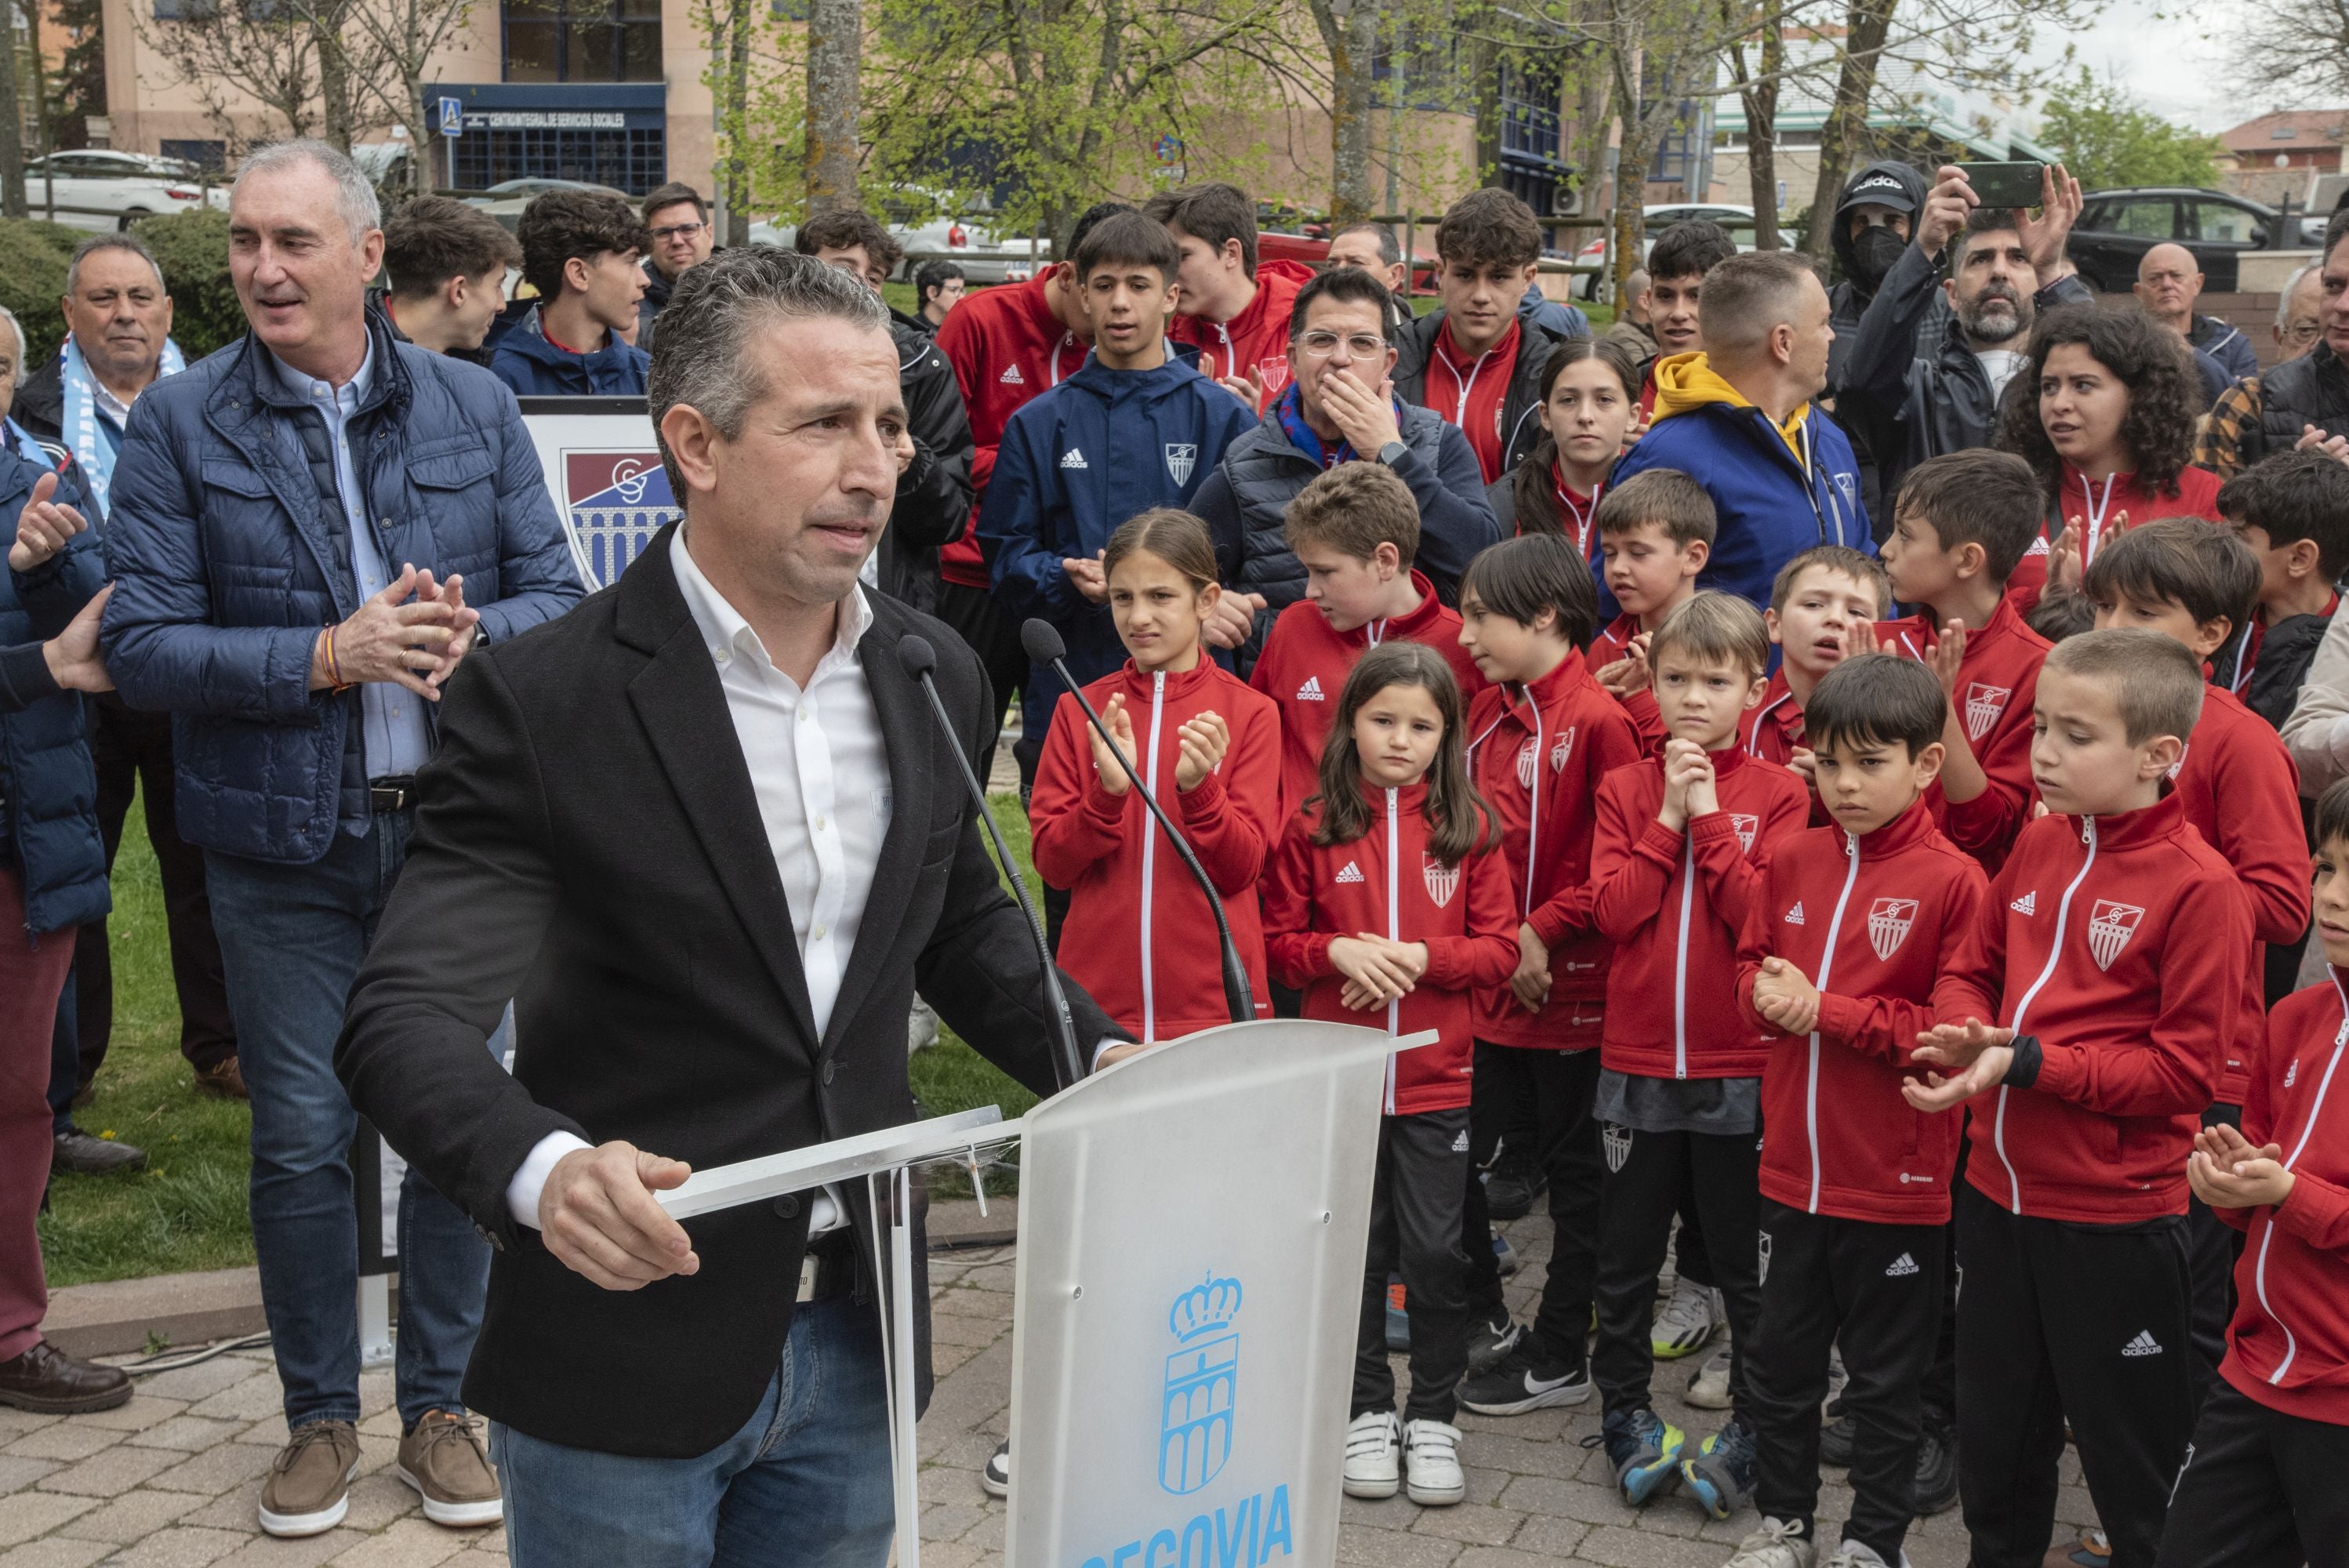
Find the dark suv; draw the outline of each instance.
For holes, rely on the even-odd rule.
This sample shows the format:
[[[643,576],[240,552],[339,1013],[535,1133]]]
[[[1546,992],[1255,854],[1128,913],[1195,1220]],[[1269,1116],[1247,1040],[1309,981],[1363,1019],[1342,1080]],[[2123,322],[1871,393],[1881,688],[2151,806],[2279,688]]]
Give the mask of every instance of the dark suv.
[[[2244,253],[2271,249],[2277,218],[2274,209],[2225,192],[2189,188],[2131,188],[2091,192],[2066,249],[2085,282],[2100,292],[2127,292],[2135,284],[2141,258],[2155,244],[2173,241],[2196,255],[2209,293],[2229,293],[2237,290],[2238,259]],[[2295,215],[2300,233],[2292,237],[2292,248],[2319,244],[2325,219]]]

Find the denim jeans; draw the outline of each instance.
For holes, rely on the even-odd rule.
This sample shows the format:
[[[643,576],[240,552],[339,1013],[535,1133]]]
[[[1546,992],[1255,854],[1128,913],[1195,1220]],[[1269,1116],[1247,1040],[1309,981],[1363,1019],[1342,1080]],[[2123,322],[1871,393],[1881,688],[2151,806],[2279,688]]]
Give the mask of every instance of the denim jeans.
[[[331,1065],[350,986],[403,861],[412,815],[377,814],[365,838],[337,832],[325,856],[309,865],[284,865],[207,851],[207,875],[252,1112],[250,1206],[262,1292],[290,1428],[325,1419],[358,1420],[357,1228],[349,1152],[357,1118]],[[396,1348],[396,1403],[407,1426],[432,1408],[460,1410],[460,1382],[481,1322],[490,1250],[464,1215],[410,1168],[398,1203],[399,1320]]]
[[[755,1410],[737,1433],[703,1456],[684,1460],[633,1458],[568,1447],[491,1423],[491,1451],[502,1484],[507,1553],[513,1568],[883,1568],[894,1536],[894,1504],[883,1356],[875,1307],[842,1297],[798,1308],[779,1367]]]

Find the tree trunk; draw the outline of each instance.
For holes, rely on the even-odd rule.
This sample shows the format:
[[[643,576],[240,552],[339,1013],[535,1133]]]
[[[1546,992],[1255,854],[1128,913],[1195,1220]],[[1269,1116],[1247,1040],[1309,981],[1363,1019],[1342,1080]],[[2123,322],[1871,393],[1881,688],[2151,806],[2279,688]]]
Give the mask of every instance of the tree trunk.
[[[348,152],[356,128],[345,47],[336,25],[339,7],[326,9],[313,24],[316,51],[319,91],[325,140],[342,151]]]
[[[1628,297],[1626,287],[1630,273],[1640,267],[1644,222],[1643,208],[1647,176],[1661,126],[1656,122],[1666,110],[1651,108],[1646,113],[1634,112],[1621,104],[1619,92],[1618,112],[1622,123],[1622,137],[1618,165],[1613,214],[1614,247],[1612,268],[1614,296],[1619,302]]]
[[[1611,122],[1609,84],[1605,67],[1597,58],[1587,58],[1578,65],[1576,81],[1575,138],[1570,160],[1574,165],[1581,200],[1578,208],[1584,230],[1593,232],[1603,231],[1608,220],[1599,204]],[[1584,242],[1582,233],[1575,235],[1576,249]]]
[[[25,189],[24,156],[15,28],[12,25],[0,28],[0,216],[21,219],[28,215]]]
[[[1365,221],[1373,211],[1371,177],[1372,70],[1380,20],[1376,0],[1356,0],[1345,15],[1340,15],[1323,0],[1317,0],[1312,9],[1331,58],[1333,181],[1330,216],[1334,225]]]
[[[855,205],[857,201],[859,67],[862,40],[861,0],[813,0],[807,34],[805,172],[808,212],[814,214]]]
[[[1502,110],[1500,99],[1501,67],[1498,47],[1482,33],[1470,41],[1466,53],[1475,125],[1475,181],[1480,185],[1498,182],[1502,134]],[[1495,19],[1488,11],[1484,15],[1484,26],[1490,26]]]
[[[1849,8],[1844,54],[1832,106],[1822,130],[1817,179],[1801,249],[1822,260],[1832,254],[1833,220],[1854,150],[1865,130],[1868,108],[1898,0],[1855,0]]]
[[[1747,124],[1749,197],[1755,214],[1754,246],[1759,251],[1776,251],[1784,247],[1777,222],[1777,183],[1775,151],[1775,120],[1779,94],[1779,73],[1785,69],[1784,29],[1780,5],[1774,0],[1764,8],[1757,80],[1742,87],[1741,97]],[[1733,51],[1733,57],[1740,80],[1744,83],[1743,48]]]
[[[732,248],[749,244],[750,193],[748,163],[740,139],[748,131],[748,82],[752,11],[750,0],[730,0],[725,108],[728,124],[735,129],[729,136],[729,152],[724,165],[726,231],[719,242]]]

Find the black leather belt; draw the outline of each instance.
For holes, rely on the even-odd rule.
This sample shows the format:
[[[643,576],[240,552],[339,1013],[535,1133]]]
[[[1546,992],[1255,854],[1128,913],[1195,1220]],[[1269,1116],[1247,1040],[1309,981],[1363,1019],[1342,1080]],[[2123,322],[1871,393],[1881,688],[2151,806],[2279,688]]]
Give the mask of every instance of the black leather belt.
[[[417,801],[415,775],[410,774],[382,777],[368,780],[371,811],[377,813],[395,812],[411,809]]]
[[[855,1234],[853,1227],[844,1227],[811,1242],[803,1257],[796,1299],[802,1303],[823,1301],[850,1294],[854,1287],[855,1272]]]

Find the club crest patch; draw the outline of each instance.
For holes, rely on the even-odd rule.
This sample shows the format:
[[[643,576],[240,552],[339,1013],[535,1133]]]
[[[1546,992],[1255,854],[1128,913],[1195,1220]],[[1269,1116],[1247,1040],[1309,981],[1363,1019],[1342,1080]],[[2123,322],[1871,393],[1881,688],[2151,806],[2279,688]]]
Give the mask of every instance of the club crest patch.
[[[1902,944],[1913,925],[1920,905],[1919,900],[1887,897],[1875,900],[1868,914],[1868,928],[1870,944],[1879,960],[1889,961]]]
[[[1576,735],[1576,727],[1569,726],[1553,744],[1550,754],[1550,766],[1554,773],[1562,771],[1571,755]]]
[[[1458,890],[1462,873],[1461,865],[1445,866],[1432,857],[1423,858],[1423,879],[1429,897],[1439,909],[1447,906]]]
[[[1529,738],[1523,744],[1516,760],[1516,777],[1520,789],[1531,790],[1534,785],[1537,763],[1537,743]]]
[[[1731,813],[1730,822],[1743,850],[1750,854],[1753,850],[1759,825],[1759,816],[1751,814]]]
[[[1195,443],[1168,443],[1164,446],[1164,459],[1169,475],[1178,486],[1185,484],[1195,470],[1198,449]]]
[[[1970,741],[1980,741],[1998,720],[2012,695],[2012,688],[1975,682],[1969,685],[1964,702],[1965,722]]]
[[[1619,1172],[1627,1161],[1631,1149],[1633,1131],[1628,1127],[1609,1123],[1602,1126],[1602,1145],[1607,1164],[1610,1172]]]
[[[2092,956],[2101,970],[2107,970],[2134,935],[2146,911],[2141,907],[2100,899],[2095,902],[2088,925],[2088,941]]]

